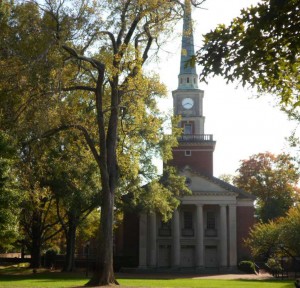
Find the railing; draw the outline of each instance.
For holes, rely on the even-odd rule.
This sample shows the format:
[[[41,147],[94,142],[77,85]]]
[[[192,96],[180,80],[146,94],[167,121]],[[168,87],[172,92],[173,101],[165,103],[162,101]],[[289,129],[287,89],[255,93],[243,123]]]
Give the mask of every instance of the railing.
[[[179,142],[205,142],[205,141],[209,142],[213,141],[213,135],[211,134],[182,134],[178,139]]]

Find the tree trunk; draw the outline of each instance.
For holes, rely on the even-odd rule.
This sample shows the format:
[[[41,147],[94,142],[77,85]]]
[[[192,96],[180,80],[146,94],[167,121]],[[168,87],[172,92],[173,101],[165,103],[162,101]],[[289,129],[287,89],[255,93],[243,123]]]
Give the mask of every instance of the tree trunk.
[[[96,268],[91,280],[85,285],[90,286],[104,286],[118,283],[115,278],[113,267],[113,233],[114,211],[114,198],[118,179],[117,162],[116,150],[117,148],[117,134],[118,126],[119,106],[118,83],[118,76],[117,74],[111,82],[111,107],[112,107],[107,130],[107,135],[106,132],[103,109],[103,86],[105,69],[101,66],[99,70],[96,92],[97,123],[99,131],[99,135],[100,153],[98,161],[98,165],[100,169],[102,189],[101,206],[99,245],[99,252],[97,253]],[[117,60],[114,61],[114,67],[119,69],[119,60],[116,56]]]
[[[42,242],[41,235],[41,228],[40,230],[41,225],[41,221],[40,216],[38,212],[34,212],[32,218],[32,237],[32,241],[30,249],[31,257],[31,262],[30,267],[35,269],[41,267],[41,246]]]
[[[34,269],[42,267],[41,266],[41,248],[39,244],[39,241],[32,241],[32,245],[33,245],[31,249],[31,262],[30,267]]]
[[[90,281],[85,286],[102,286],[114,284],[119,284],[116,280],[114,275],[113,264],[113,235],[114,203],[114,195],[109,191],[102,191],[103,195],[103,203],[101,211],[100,228],[100,235],[99,239],[100,241],[99,246],[99,250],[97,253],[96,268],[92,277]]]
[[[74,271],[75,265],[75,252],[76,234],[76,230],[77,228],[76,221],[75,217],[71,216],[70,215],[69,221],[68,230],[66,234],[66,254],[65,261],[63,269],[64,272],[70,272]]]

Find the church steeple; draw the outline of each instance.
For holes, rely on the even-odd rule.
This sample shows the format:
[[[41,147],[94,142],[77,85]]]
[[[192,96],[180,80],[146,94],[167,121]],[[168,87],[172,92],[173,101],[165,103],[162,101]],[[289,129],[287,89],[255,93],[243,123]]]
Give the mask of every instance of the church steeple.
[[[178,89],[198,89],[198,76],[196,71],[196,67],[191,65],[190,62],[191,58],[195,55],[194,43],[193,32],[193,26],[191,14],[191,5],[190,0],[185,0],[184,11],[183,25],[182,42],[181,56],[180,67],[180,73],[178,77]]]
[[[185,10],[183,22],[182,49],[180,59],[180,72],[178,78],[178,88],[172,92],[173,100],[174,115],[180,115],[181,119],[177,125],[182,128],[182,135],[178,138],[179,146],[173,148],[173,160],[169,162],[177,168],[181,169],[187,166],[194,170],[206,175],[213,176],[213,154],[216,142],[213,139],[213,135],[209,134],[205,134],[204,128],[205,120],[203,113],[203,103],[204,91],[198,88],[198,77],[195,66],[190,66],[190,59],[195,55],[191,11],[191,0],[185,0]]]

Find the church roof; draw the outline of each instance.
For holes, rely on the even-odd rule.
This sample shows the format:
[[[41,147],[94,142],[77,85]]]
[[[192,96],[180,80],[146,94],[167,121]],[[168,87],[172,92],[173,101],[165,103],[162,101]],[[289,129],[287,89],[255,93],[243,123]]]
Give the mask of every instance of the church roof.
[[[235,193],[239,194],[238,198],[250,198],[254,200],[257,198],[253,195],[241,189],[240,189],[233,185],[220,179],[213,176],[206,176],[202,175],[202,177],[204,177],[210,181],[216,184],[229,191],[235,192]]]

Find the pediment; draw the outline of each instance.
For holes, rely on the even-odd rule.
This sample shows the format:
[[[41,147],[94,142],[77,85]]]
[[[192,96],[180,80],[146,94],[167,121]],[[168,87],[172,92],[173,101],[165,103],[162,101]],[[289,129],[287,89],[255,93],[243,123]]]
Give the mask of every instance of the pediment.
[[[186,177],[187,177],[188,180],[187,180],[189,187],[192,192],[198,192],[196,193],[203,192],[208,193],[210,192],[214,194],[219,192],[220,193],[224,193],[229,191],[219,185],[207,179],[203,176],[192,173],[194,172],[188,171],[183,171],[185,172],[181,174]]]
[[[188,166],[182,170],[180,174],[188,179],[188,184],[191,191],[193,195],[202,195],[221,196],[228,195],[234,196],[238,198],[250,199],[254,200],[256,197],[224,181],[212,176],[203,175],[192,170]]]

